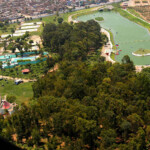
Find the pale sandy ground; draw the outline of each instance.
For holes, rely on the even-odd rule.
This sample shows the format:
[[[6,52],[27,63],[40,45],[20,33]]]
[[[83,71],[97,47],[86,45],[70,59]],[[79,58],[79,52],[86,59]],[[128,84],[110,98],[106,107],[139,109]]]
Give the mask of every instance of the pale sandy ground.
[[[105,54],[105,51],[109,49],[112,50],[113,48],[113,47],[112,43],[110,39],[110,35],[109,32],[102,28],[101,27],[101,32],[107,36],[108,37],[108,41],[106,45],[104,46],[103,47],[101,52],[101,56],[104,56],[106,60],[107,61],[111,61],[109,62],[115,63],[115,61],[111,59],[110,54],[108,55]]]
[[[58,68],[58,64],[56,64],[52,70],[51,68],[48,72],[50,73],[56,71]]]
[[[146,66],[147,65],[141,66],[143,65],[136,65],[135,68],[136,68],[136,72],[141,72],[143,70],[141,69],[148,68],[150,67],[150,65]]]
[[[0,55],[2,55],[4,50],[4,48],[2,47],[0,47]]]
[[[32,79],[25,79],[19,78],[15,78],[7,76],[4,76],[0,75],[0,78],[11,80],[16,80],[20,79],[24,81],[22,82],[32,82],[36,81],[36,79],[30,80]]]
[[[36,42],[39,43],[41,46],[42,42],[41,37],[37,35],[34,35],[30,37],[30,40],[33,40],[35,44]]]

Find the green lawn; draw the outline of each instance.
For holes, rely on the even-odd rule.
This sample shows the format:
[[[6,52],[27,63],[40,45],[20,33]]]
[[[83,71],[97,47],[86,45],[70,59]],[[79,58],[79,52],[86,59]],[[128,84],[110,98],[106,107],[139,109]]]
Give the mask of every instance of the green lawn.
[[[11,34],[11,28],[14,28],[15,29],[19,27],[20,26],[16,23],[12,24],[11,24],[4,26],[6,27],[6,31],[4,30],[2,29],[4,28],[0,28],[0,35],[5,34]]]
[[[1,80],[0,83],[0,94],[1,96],[8,95],[16,96],[17,98],[16,103],[20,105],[20,104],[24,102],[27,103],[28,103],[28,102],[33,96],[32,86],[33,82],[26,83],[22,83],[18,85],[15,85],[14,81],[10,80],[4,81],[6,80]],[[1,85],[3,84],[4,86]]]
[[[116,61],[115,58],[115,54],[113,53],[112,52],[110,56],[112,60]]]
[[[142,19],[143,19],[139,13],[135,10],[133,9],[135,8],[128,8],[127,10],[134,15]]]

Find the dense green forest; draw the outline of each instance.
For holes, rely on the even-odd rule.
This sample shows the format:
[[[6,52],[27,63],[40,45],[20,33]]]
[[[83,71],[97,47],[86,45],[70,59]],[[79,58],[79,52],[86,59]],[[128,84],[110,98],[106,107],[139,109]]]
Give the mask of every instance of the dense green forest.
[[[150,148],[150,69],[145,69],[140,73],[136,73],[134,65],[128,56],[123,56],[121,65],[120,63],[111,64],[110,62],[106,62],[104,58],[100,56],[97,59],[96,63],[91,64],[88,60],[88,56],[91,51],[95,51],[104,44],[107,40],[100,32],[100,27],[95,21],[91,20],[85,23],[82,22],[74,25],[70,25],[65,23],[57,25],[51,24],[46,25],[44,30],[43,37],[44,46],[48,51],[52,51],[60,55],[59,64],[59,69],[55,72],[49,73],[34,83],[33,88],[34,96],[27,107],[24,103],[13,115],[9,116],[5,119],[1,116],[0,121],[0,135],[10,141],[14,142],[18,145],[28,149],[33,149],[64,150],[136,150],[145,150]]]
[[[85,23],[83,22],[73,25],[71,25],[65,22],[62,24],[56,25],[51,23],[46,25],[44,28],[43,35],[42,33],[43,43],[44,45],[46,50],[47,50],[50,52],[58,53],[60,56],[60,60],[67,60],[71,61],[76,60],[81,60],[83,61],[87,59],[88,52],[97,50],[100,47],[105,43],[103,42],[107,42],[107,40],[106,36],[101,34],[100,31],[100,27],[98,23],[93,20],[90,20]]]

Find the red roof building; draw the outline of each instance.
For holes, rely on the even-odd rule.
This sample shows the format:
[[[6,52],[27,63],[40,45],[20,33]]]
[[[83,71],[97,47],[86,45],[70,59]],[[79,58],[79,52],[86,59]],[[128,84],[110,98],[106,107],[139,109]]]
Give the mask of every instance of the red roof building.
[[[1,108],[5,109],[9,109],[10,107],[10,103],[6,101],[3,102],[3,107]]]
[[[21,73],[26,74],[30,72],[30,70],[29,69],[25,69],[21,71],[23,72]]]

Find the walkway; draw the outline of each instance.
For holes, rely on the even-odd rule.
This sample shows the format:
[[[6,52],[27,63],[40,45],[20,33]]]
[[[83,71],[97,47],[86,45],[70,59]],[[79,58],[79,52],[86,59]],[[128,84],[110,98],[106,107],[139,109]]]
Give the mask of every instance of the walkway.
[[[101,29],[102,34],[103,33],[108,37],[108,41],[106,45],[104,46],[103,47],[101,52],[101,56],[104,56],[106,60],[107,61],[111,61],[109,62],[115,63],[115,61],[111,59],[110,54],[111,56],[111,52],[113,48],[113,47],[112,43],[110,39],[110,35],[109,32],[102,28]],[[107,56],[106,54],[106,52],[105,54],[106,50],[108,50],[108,48],[110,52]]]
[[[15,78],[8,76],[4,76],[0,75],[0,79],[1,78],[9,80],[21,80],[26,83],[27,82],[34,82],[38,80],[34,79],[29,79],[19,78]]]

